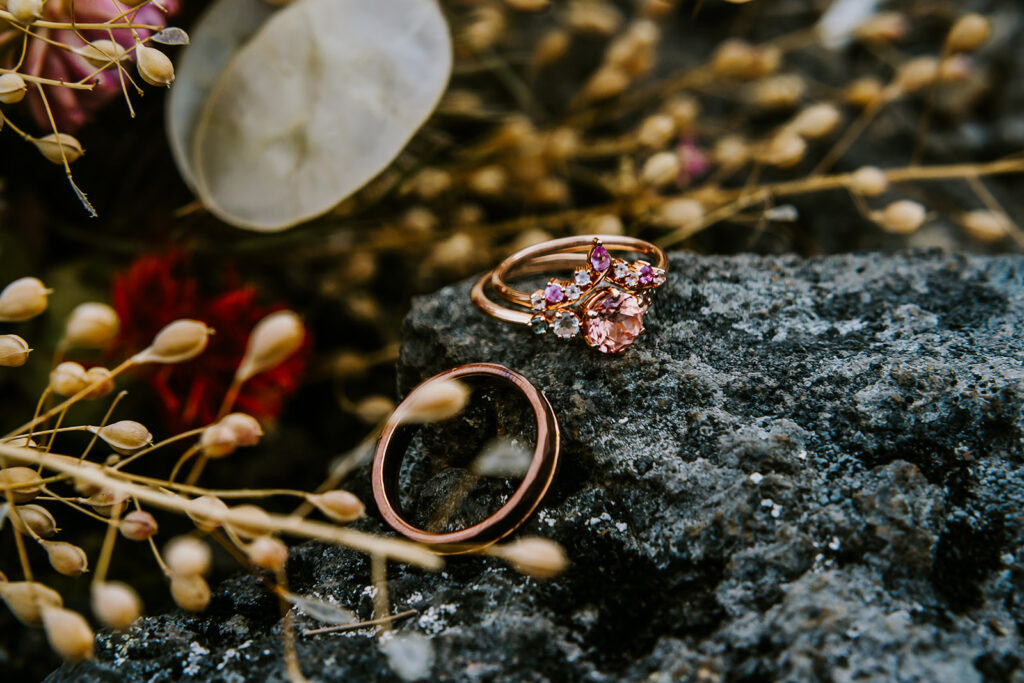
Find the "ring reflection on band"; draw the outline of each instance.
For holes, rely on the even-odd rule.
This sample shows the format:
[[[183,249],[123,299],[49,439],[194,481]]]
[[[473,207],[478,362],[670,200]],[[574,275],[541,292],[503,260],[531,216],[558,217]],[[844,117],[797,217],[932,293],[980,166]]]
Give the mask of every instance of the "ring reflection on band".
[[[383,518],[391,527],[411,540],[431,545],[440,552],[454,554],[472,551],[491,544],[510,534],[532,514],[550,487],[557,470],[560,452],[560,436],[557,421],[550,404],[541,392],[523,376],[503,366],[489,363],[473,363],[445,371],[427,380],[414,389],[398,407],[386,423],[376,448],[372,471],[373,495]],[[414,427],[403,424],[403,407],[416,392],[436,381],[476,376],[494,378],[509,383],[525,395],[534,414],[537,440],[529,467],[515,492],[496,512],[479,523],[454,532],[432,533],[412,525],[402,514],[399,503],[398,483],[402,462],[413,435]]]
[[[537,335],[552,331],[559,338],[572,338],[582,332],[585,340],[591,347],[606,353],[617,353],[627,349],[644,330],[643,319],[651,303],[654,291],[665,282],[668,260],[664,251],[650,242],[623,236],[607,237],[585,236],[556,239],[524,249],[508,257],[476,283],[472,292],[473,301],[486,312],[499,319],[529,326]],[[528,292],[508,285],[510,279],[571,269],[570,279],[550,278],[544,288]],[[634,252],[644,257],[633,262],[611,255],[609,252]],[[504,303],[500,304],[486,295],[488,289]]]

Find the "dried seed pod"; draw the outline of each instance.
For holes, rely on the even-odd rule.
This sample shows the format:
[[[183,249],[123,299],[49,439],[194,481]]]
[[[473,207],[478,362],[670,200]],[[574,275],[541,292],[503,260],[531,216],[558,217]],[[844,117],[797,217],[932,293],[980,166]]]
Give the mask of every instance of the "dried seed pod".
[[[43,12],[43,0],[6,0],[6,10],[11,13],[18,22],[28,24],[41,17]]]
[[[186,576],[191,575],[205,575],[209,571],[211,563],[211,553],[209,548],[206,544],[191,536],[177,536],[169,541],[164,548],[163,553],[164,560],[172,572],[176,575]]]
[[[643,183],[656,187],[664,186],[677,180],[680,168],[679,156],[674,152],[659,152],[647,159],[642,168],[640,178]]]
[[[581,91],[581,96],[584,102],[592,102],[607,99],[620,94],[630,85],[631,78],[628,72],[620,66],[612,64],[603,66],[596,71],[588,80]]]
[[[897,234],[909,234],[914,232],[924,223],[927,214],[925,208],[919,203],[908,200],[901,200],[892,203],[880,212],[874,212],[872,217],[885,231]]]
[[[758,150],[758,160],[763,163],[780,168],[787,168],[795,165],[803,159],[806,153],[807,145],[803,138],[789,130],[782,130],[774,136]]]
[[[334,490],[319,494],[312,494],[307,497],[308,501],[312,503],[327,517],[336,523],[349,523],[362,517],[365,512],[365,506],[354,494],[343,490]]]
[[[128,497],[126,493],[118,490],[100,489],[91,495],[85,502],[98,514],[108,517],[113,517],[122,513],[126,507]]]
[[[79,141],[74,137],[66,133],[48,134],[40,138],[32,138],[31,141],[48,161],[57,164],[63,164],[65,160],[70,164],[82,157],[85,153]]]
[[[141,510],[133,510],[124,517],[120,523],[120,532],[125,538],[135,541],[141,541],[149,539],[157,533],[158,529],[157,523],[153,515],[148,512]]]
[[[753,102],[756,106],[767,109],[778,109],[795,107],[803,96],[806,89],[806,84],[803,78],[795,74],[784,74],[772,77],[759,82],[754,85],[752,97]]]
[[[1011,223],[1008,217],[1003,213],[986,210],[976,210],[964,214],[961,218],[961,223],[970,236],[982,242],[998,242],[1008,234],[1011,228]]]
[[[402,423],[428,423],[441,421],[453,417],[462,411],[468,400],[471,391],[464,383],[449,379],[432,382],[413,391],[407,398],[402,407],[400,418]]]
[[[475,9],[469,22],[460,34],[460,42],[472,52],[476,53],[487,49],[495,45],[504,37],[506,30],[506,16],[502,8],[493,6],[482,6]]]
[[[88,562],[85,552],[79,547],[68,542],[41,540],[40,543],[47,553],[50,564],[58,572],[66,576],[77,577],[88,571]]]
[[[561,126],[552,130],[544,139],[544,155],[550,161],[563,162],[573,158],[577,155],[580,147],[580,139],[579,132],[570,126]]]
[[[672,141],[676,133],[676,123],[672,116],[665,114],[655,114],[644,119],[637,133],[637,138],[640,144],[650,149],[662,149]]]
[[[535,578],[547,579],[555,576],[562,572],[568,565],[568,560],[562,547],[557,543],[547,539],[536,537],[525,537],[502,546],[493,546],[487,550],[488,554],[501,558],[508,562],[519,572]]]
[[[898,12],[882,12],[874,15],[856,29],[854,34],[858,39],[866,42],[883,43],[897,42],[903,39],[909,31],[909,23],[904,15]]]
[[[269,536],[259,536],[246,549],[246,553],[255,565],[275,572],[283,570],[288,558],[288,548],[283,542],[276,538]]]
[[[76,362],[66,361],[57,365],[50,373],[49,384],[50,391],[60,396],[71,396],[76,394],[87,386],[85,380],[86,372],[83,366]]]
[[[220,420],[220,423],[233,431],[238,446],[252,446],[257,444],[263,435],[263,432],[259,421],[255,418],[245,413],[236,412],[229,414]]]
[[[83,380],[84,386],[93,388],[86,394],[84,398],[91,400],[102,398],[112,392],[114,388],[114,382],[110,370],[106,368],[98,366],[94,366],[86,371]]]
[[[146,427],[139,422],[128,420],[123,420],[105,426],[101,428],[89,427],[88,431],[96,434],[116,452],[122,454],[133,454],[152,444],[153,437]]]
[[[187,514],[201,531],[209,532],[221,526],[220,516],[228,511],[228,507],[221,499],[211,496],[204,496],[196,498],[192,502],[193,504],[200,507],[200,511],[194,512],[188,510]]]
[[[755,47],[740,39],[728,39],[720,44],[713,54],[711,62],[711,68],[716,75],[727,78],[751,78],[757,71],[757,51]]]
[[[550,0],[505,0],[508,5],[514,9],[522,11],[539,11],[547,8],[550,4]]]
[[[33,277],[25,277],[14,281],[7,285],[0,293],[0,322],[21,322],[32,318],[47,310],[48,296],[51,291],[45,287],[41,281]]]
[[[885,86],[881,81],[874,77],[869,76],[857,79],[850,83],[843,91],[843,100],[847,103],[857,107],[864,108],[873,105],[883,97]]]
[[[59,607],[64,604],[59,593],[44,585],[36,582],[21,581],[19,582],[6,582],[0,583],[0,597],[18,620],[27,626],[36,627],[42,625],[42,608],[47,607]]]
[[[169,324],[159,331],[150,346],[136,355],[133,360],[138,363],[146,363],[150,362],[171,364],[187,361],[200,354],[207,346],[208,338],[214,331],[201,321],[186,319],[180,319]]]
[[[957,52],[963,52],[976,50],[987,41],[990,34],[990,25],[988,20],[980,14],[972,13],[960,17],[954,24],[947,35],[946,44],[949,50]]]
[[[24,79],[18,73],[5,73],[0,76],[0,103],[9,104],[20,102],[25,96],[27,89]]]
[[[238,444],[236,435],[232,429],[221,422],[217,422],[205,428],[200,437],[199,444],[205,456],[211,458],[219,458],[227,456],[234,452]]]
[[[694,227],[701,224],[705,216],[705,207],[699,200],[688,198],[679,198],[666,201],[659,208],[655,217],[657,222],[670,227],[681,228]]]
[[[534,68],[541,68],[559,61],[569,49],[571,37],[567,31],[560,29],[553,29],[544,34],[537,42],[533,52],[532,61]]]
[[[9,490],[13,501],[18,504],[29,502],[38,496],[42,487],[42,477],[33,469],[21,466],[0,469],[0,489]]]
[[[23,534],[34,535],[43,538],[48,538],[54,535],[57,531],[55,519],[47,509],[37,504],[16,506],[16,515],[12,514],[10,518],[15,530]]]
[[[923,56],[909,60],[900,66],[895,77],[894,84],[901,92],[912,93],[923,89],[933,84],[939,76],[939,60],[929,56]]]
[[[735,169],[743,166],[749,161],[751,154],[751,146],[738,135],[728,135],[718,141],[712,151],[712,157],[716,163],[728,169]]]
[[[378,423],[391,414],[395,407],[395,402],[388,397],[380,395],[373,395],[359,400],[354,407],[354,411],[357,417],[362,421],[367,424],[373,425]]]
[[[790,130],[806,139],[816,139],[824,137],[832,133],[838,126],[841,120],[841,115],[838,108],[834,105],[829,103],[818,103],[805,108],[795,116],[788,126]]]
[[[19,367],[25,364],[31,351],[26,341],[18,335],[10,334],[0,335],[0,367]]]
[[[158,49],[143,45],[137,41],[136,48],[137,70],[144,81],[151,85],[159,87],[169,87],[174,80],[175,74],[172,62],[166,55]]]
[[[93,632],[84,618],[76,612],[59,607],[44,607],[42,611],[43,626],[49,643],[55,652],[67,661],[75,662],[91,658],[93,653],[94,637]]]
[[[125,630],[140,617],[142,610],[142,606],[140,598],[134,589],[125,583],[117,581],[93,583],[91,587],[91,608],[95,616],[103,625],[116,630]]]
[[[413,193],[423,200],[430,201],[442,195],[450,189],[453,182],[451,173],[445,170],[437,168],[425,168],[420,171],[403,186],[403,193]]]
[[[298,315],[288,309],[269,314],[259,322],[250,334],[245,355],[236,373],[236,380],[244,381],[261,372],[275,367],[301,347],[305,338],[305,329]]]
[[[247,504],[229,508],[233,519],[225,522],[225,526],[242,538],[249,539],[266,534],[274,530],[268,514],[263,509],[251,504]]]
[[[570,192],[568,184],[560,178],[549,176],[539,180],[530,187],[527,193],[527,200],[541,204],[565,204],[569,202],[570,196]]]
[[[100,39],[77,48],[74,52],[82,57],[92,66],[98,68],[103,68],[113,63],[124,61],[127,57],[127,50],[118,43],[108,39]]]
[[[876,167],[870,166],[865,166],[858,169],[849,176],[848,187],[853,193],[871,197],[880,195],[886,191],[889,185],[888,178],[884,171]]]
[[[467,180],[467,185],[472,192],[483,197],[493,197],[500,196],[505,190],[508,184],[508,174],[502,166],[493,165],[483,167],[471,173]]]
[[[98,349],[106,348],[118,333],[120,324],[119,318],[115,310],[107,304],[95,302],[88,302],[79,305],[73,310],[65,326],[64,339],[71,345],[83,348]]]
[[[207,583],[201,576],[193,574],[185,575],[174,574],[171,578],[170,590],[175,603],[180,607],[188,611],[199,612],[205,610],[209,603],[211,595],[210,589]]]
[[[38,445],[35,441],[27,436],[20,436],[1,440],[0,443],[11,446],[36,449]]]
[[[567,24],[574,31],[604,36],[613,35],[619,28],[622,22],[622,14],[611,4],[603,0],[593,0],[586,2],[572,2],[568,4]]]

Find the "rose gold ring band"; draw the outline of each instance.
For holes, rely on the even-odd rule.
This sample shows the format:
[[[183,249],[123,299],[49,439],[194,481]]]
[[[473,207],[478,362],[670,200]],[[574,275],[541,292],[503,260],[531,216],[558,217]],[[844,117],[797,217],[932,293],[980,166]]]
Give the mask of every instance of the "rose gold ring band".
[[[385,425],[376,447],[371,476],[374,497],[383,518],[391,527],[409,539],[433,546],[439,553],[454,554],[469,552],[494,543],[513,531],[528,518],[540,503],[548,490],[557,471],[560,453],[560,435],[557,420],[550,404],[541,392],[523,376],[501,365],[489,363],[472,363],[442,372],[418,385],[396,409]],[[408,400],[425,387],[440,380],[483,376],[507,382],[523,393],[529,402],[536,421],[536,443],[530,466],[515,492],[501,508],[483,521],[461,530],[445,533],[432,533],[413,526],[402,515],[399,504],[398,483],[402,462],[415,429],[402,423]]]

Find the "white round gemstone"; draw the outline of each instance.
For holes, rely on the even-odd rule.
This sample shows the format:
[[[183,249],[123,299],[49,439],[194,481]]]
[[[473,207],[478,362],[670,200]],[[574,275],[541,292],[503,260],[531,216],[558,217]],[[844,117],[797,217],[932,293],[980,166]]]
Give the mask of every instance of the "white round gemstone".
[[[666,272],[662,269],[655,268],[653,277],[654,277],[653,283],[657,286],[659,286],[665,282],[666,278]]]
[[[545,290],[537,290],[532,293],[530,299],[532,308],[535,310],[543,310],[545,307],[546,299]]]
[[[616,278],[624,278],[629,271],[629,267],[627,263],[623,261],[620,261],[615,264],[615,268],[614,273]]]
[[[632,287],[636,287],[639,282],[639,277],[635,271],[630,271],[625,277],[624,281],[627,286]]]
[[[568,300],[572,301],[578,299],[581,295],[581,291],[579,287],[575,284],[569,284],[565,289],[565,295]]]
[[[579,287],[583,287],[587,286],[591,284],[591,279],[590,274],[586,271],[581,271],[575,272],[574,281]]]
[[[579,333],[580,327],[579,319],[571,312],[561,311],[554,318],[552,327],[554,334],[560,338],[567,339],[575,336]]]

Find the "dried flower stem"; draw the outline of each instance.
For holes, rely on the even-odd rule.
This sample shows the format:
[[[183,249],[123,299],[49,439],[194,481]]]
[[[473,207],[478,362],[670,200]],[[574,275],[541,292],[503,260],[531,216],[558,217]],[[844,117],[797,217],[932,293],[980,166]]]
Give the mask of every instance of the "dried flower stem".
[[[199,435],[203,432],[206,427],[204,426],[180,433],[156,443],[124,459],[113,465],[113,469],[117,470],[127,465],[143,456],[172,443],[191,437]]]
[[[387,578],[387,558],[374,552],[371,556],[371,581],[376,590],[373,597],[374,615],[374,620],[380,622],[380,632],[386,632],[391,630],[391,622],[385,618],[390,612],[390,601]]]
[[[410,609],[405,611],[389,615],[381,618],[343,625],[326,627],[310,630],[303,631],[304,636],[318,635],[356,630],[385,623],[393,623],[415,615],[419,612],[415,609]]]

